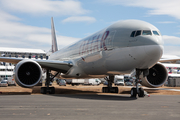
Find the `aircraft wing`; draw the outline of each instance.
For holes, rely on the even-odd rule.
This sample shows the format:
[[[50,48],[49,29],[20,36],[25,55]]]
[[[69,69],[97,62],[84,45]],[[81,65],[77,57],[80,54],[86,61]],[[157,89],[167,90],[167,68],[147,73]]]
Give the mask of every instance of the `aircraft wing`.
[[[160,59],[159,62],[173,62],[180,61],[180,57],[178,58],[170,58]]]
[[[64,61],[52,60],[43,60],[33,59],[29,59],[35,61],[43,68],[49,69],[51,70],[58,71],[64,73],[66,73],[73,65],[72,66],[72,62],[68,61]],[[0,61],[3,62],[13,63],[16,64],[21,61],[26,59],[22,58],[14,58],[4,57],[0,57]],[[27,58],[26,60],[28,60]]]
[[[180,64],[176,64],[168,63],[161,63],[166,67],[176,67],[180,68]]]

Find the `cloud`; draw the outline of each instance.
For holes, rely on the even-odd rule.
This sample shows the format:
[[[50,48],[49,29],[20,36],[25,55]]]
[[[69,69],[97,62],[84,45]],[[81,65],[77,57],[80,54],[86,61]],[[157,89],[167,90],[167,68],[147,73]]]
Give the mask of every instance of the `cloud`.
[[[178,0],[170,0],[172,1],[166,0],[100,0],[98,1],[104,2],[115,5],[122,5],[126,6],[139,7],[148,8],[150,9],[148,13],[148,14],[155,15],[168,15],[174,17],[178,19],[180,19],[180,15],[179,13],[180,9],[179,4],[180,6],[180,1]]]
[[[162,22],[158,22],[156,23],[167,24],[175,23],[177,22],[169,21],[160,21]]]
[[[180,51],[179,53],[180,47],[180,38],[179,37],[171,36],[163,35],[162,37],[164,41],[164,54],[179,55],[180,57]]]
[[[0,9],[0,16],[1,14],[0,20],[3,21],[10,20],[8,21],[12,20],[17,21],[21,20],[21,19],[15,16],[8,14]]]
[[[72,22],[87,22],[92,23],[96,21],[97,20],[93,17],[85,16],[71,16],[73,17],[69,17],[65,19],[62,21],[63,23]]]
[[[23,48],[33,48],[38,49],[49,50],[51,46],[51,29],[43,27],[39,27],[27,25],[20,23],[21,21],[21,19],[19,18],[2,11],[0,11],[1,16],[0,21],[0,44],[1,42],[0,47],[4,47]],[[75,41],[79,40],[79,38],[75,38],[63,36],[57,36],[57,40],[58,40],[61,46],[66,46],[66,45],[74,42]]]
[[[64,36],[57,36],[57,41],[59,48],[60,49],[66,46],[74,43],[81,39],[82,38],[76,38]]]
[[[51,47],[51,29],[44,27],[39,27],[28,25],[21,23],[22,19],[12,14],[17,13],[15,14],[24,13],[28,15],[33,15],[58,16],[76,16],[85,14],[91,12],[88,10],[83,9],[81,4],[82,3],[77,0],[63,0],[59,1],[55,0],[33,0],[29,1],[21,0],[0,0],[0,16],[1,14],[0,21],[0,47],[7,47],[28,48],[33,48],[38,49],[49,50]],[[76,38],[64,36],[57,36],[57,41],[59,41],[60,45],[59,47],[61,48],[69,44],[71,44],[80,39],[81,38]],[[78,18],[81,18],[80,22],[81,21],[91,22],[96,21],[95,18],[86,16],[81,16],[83,17],[76,17],[76,21],[79,21]],[[69,17],[72,18],[74,17]],[[69,21],[70,23],[70,18]]]
[[[57,16],[64,15],[80,15],[90,12],[87,10],[83,9],[80,2],[75,0],[63,0],[59,1],[53,0],[0,0],[0,5],[1,9],[6,10],[10,12],[22,13],[26,13],[34,15],[52,15],[59,15]]]
[[[178,46],[164,46],[164,54],[167,55],[175,55],[180,56],[180,51],[179,53],[180,47]]]
[[[175,36],[173,36],[163,35],[162,37],[164,41],[165,46],[166,45],[169,45],[180,46],[180,38]]]

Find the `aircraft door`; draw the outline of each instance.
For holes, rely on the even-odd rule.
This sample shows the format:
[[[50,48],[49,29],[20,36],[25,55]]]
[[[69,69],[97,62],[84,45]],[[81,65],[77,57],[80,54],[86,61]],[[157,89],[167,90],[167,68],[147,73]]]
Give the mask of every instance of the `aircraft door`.
[[[116,30],[112,31],[109,31],[109,34],[106,39],[105,42],[107,49],[108,50],[112,50],[114,48],[113,43],[114,37],[116,33]]]

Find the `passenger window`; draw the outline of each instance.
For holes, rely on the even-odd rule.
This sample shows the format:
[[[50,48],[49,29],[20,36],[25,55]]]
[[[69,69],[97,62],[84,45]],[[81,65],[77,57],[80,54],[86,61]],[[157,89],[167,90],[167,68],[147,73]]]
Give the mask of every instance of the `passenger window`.
[[[141,30],[139,30],[137,31],[135,36],[137,36],[141,35]]]
[[[142,36],[143,35],[152,35],[151,31],[149,30],[143,30]]]
[[[130,37],[134,37],[136,31],[133,31],[130,36]]]
[[[154,36],[155,35],[158,35],[159,37],[159,33],[157,31],[153,31]]]

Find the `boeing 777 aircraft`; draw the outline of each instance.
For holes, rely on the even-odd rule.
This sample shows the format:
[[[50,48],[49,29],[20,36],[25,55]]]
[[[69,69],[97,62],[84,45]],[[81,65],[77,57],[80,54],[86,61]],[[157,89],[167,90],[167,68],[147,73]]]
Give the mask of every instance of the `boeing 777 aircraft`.
[[[42,72],[42,68],[45,68],[47,71],[47,80],[46,78],[47,87],[42,87],[41,92],[45,94],[46,93],[52,94],[55,93],[55,87],[49,87],[50,82],[54,77],[69,78],[97,78],[108,77],[108,87],[103,87],[103,92],[118,92],[118,87],[112,87],[112,83],[114,79],[114,75],[123,74],[128,74],[135,70],[136,72],[136,88],[131,88],[131,96],[135,97],[137,94],[140,98],[144,96],[144,92],[142,88],[138,88],[138,83],[141,82],[142,85],[149,87],[159,87],[163,85],[167,79],[168,75],[166,68],[160,63],[157,63],[160,59],[163,53],[163,41],[160,32],[156,27],[149,23],[143,21],[137,20],[131,20],[119,21],[77,42],[58,51],[55,33],[53,19],[52,20],[52,51],[55,52],[51,54],[48,60],[33,60],[29,59],[17,58],[0,57],[0,61],[5,62],[16,63],[15,72],[15,80],[18,85],[24,87],[32,87],[36,85],[41,80]],[[50,78],[50,72],[54,74],[54,76]],[[140,81],[140,76],[140,74],[142,77]]]

